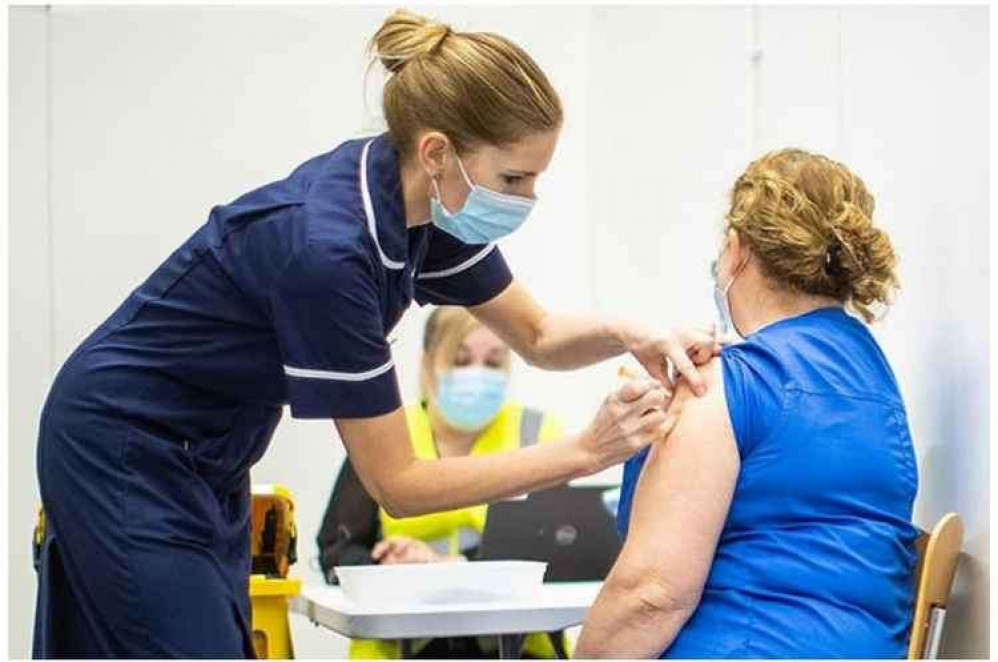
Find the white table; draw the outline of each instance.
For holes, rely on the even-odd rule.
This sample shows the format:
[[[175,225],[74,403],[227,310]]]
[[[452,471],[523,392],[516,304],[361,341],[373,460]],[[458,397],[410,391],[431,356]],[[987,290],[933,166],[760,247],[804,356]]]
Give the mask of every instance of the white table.
[[[350,638],[406,640],[425,638],[492,635],[499,636],[501,658],[518,657],[522,643],[522,633],[558,631],[582,623],[601,586],[600,582],[544,584],[530,599],[482,600],[433,604],[389,604],[373,606],[362,606],[348,599],[339,586],[305,586],[300,595],[291,600],[291,610],[307,617],[315,623]]]

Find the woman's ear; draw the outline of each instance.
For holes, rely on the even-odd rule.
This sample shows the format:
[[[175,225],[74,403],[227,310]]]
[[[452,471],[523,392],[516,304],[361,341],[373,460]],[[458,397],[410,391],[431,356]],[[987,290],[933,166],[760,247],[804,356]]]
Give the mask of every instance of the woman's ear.
[[[448,155],[450,142],[446,135],[438,131],[428,131],[421,134],[417,140],[416,157],[420,167],[431,179],[439,178],[444,171]]]
[[[732,257],[736,256],[735,254],[741,247],[740,239],[736,230],[732,228],[729,228],[726,235],[726,241],[728,250],[732,252]]]
[[[740,273],[747,263],[750,257],[750,252],[748,248],[740,238],[736,230],[732,228],[728,230],[727,239],[731,273],[736,274]]]

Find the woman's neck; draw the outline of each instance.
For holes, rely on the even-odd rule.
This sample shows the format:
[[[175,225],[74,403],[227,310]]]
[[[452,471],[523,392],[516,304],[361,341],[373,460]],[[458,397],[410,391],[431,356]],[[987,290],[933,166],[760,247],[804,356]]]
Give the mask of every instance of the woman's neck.
[[[400,164],[400,175],[403,197],[406,227],[413,228],[430,222],[430,190],[431,186],[430,179],[422,170],[410,163]]]
[[[746,293],[741,296],[742,303],[737,311],[732,310],[732,314],[737,321],[739,331],[744,337],[776,322],[806,314],[815,310],[828,307],[842,306],[842,302],[832,297],[797,293],[773,287],[759,275],[744,274],[747,278],[740,283]],[[737,280],[731,289],[737,288],[739,284]],[[733,298],[731,291],[728,298]]]

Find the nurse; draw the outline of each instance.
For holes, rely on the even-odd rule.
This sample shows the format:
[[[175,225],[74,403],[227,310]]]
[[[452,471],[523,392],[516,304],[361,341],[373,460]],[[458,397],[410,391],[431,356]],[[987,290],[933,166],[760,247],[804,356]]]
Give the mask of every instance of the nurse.
[[[267,184],[211,211],[208,219],[75,350],[57,375],[42,413],[38,449],[38,481],[49,524],[42,551],[34,646],[37,657],[251,657],[248,590],[249,468],[264,454],[286,403],[295,418],[333,420],[365,489],[394,517],[460,508],[563,482],[620,463],[663,433],[668,361],[698,389],[704,385],[694,369],[717,350],[709,334],[679,330],[658,337],[634,325],[547,313],[514,278],[494,242],[518,228],[532,209],[535,182],[551,160],[562,122],[560,101],[542,71],[522,49],[496,34],[462,32],[398,11],[374,34],[371,47],[391,73],[383,92],[388,134],[344,143],[302,164],[283,180]],[[427,461],[413,455],[387,336],[411,301],[464,306],[526,360],[545,369],[573,369],[630,351],[660,381],[634,380],[610,395],[582,433],[503,456],[473,456]]]

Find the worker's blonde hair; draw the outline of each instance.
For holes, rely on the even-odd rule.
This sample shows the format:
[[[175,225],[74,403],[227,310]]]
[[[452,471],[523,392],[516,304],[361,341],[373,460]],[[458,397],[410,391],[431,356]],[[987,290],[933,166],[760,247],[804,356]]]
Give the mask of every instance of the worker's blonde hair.
[[[773,282],[796,292],[833,297],[852,308],[868,322],[876,318],[870,306],[889,305],[899,283],[896,273],[896,257],[888,234],[873,225],[874,199],[861,179],[842,164],[824,156],[797,149],[785,149],[768,153],[751,163],[734,184],[727,223],[751,249],[765,275]]]
[[[432,382],[435,371],[448,368],[454,364],[461,345],[470,334],[483,325],[464,308],[453,306],[439,306],[431,313],[425,324],[423,340],[423,356],[420,385],[422,399],[427,399],[432,393]]]
[[[404,160],[414,148],[418,132],[425,130],[437,130],[447,135],[457,150],[464,151],[482,145],[506,146],[532,134],[558,129],[563,118],[560,99],[543,72],[530,56],[510,40],[492,33],[455,31],[449,26],[404,10],[397,10],[388,17],[369,42],[369,52],[391,72],[383,91],[383,110],[393,142]]]

